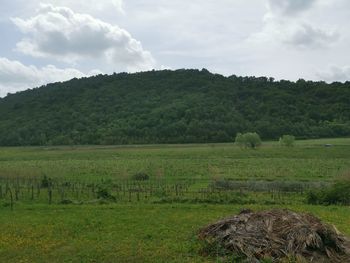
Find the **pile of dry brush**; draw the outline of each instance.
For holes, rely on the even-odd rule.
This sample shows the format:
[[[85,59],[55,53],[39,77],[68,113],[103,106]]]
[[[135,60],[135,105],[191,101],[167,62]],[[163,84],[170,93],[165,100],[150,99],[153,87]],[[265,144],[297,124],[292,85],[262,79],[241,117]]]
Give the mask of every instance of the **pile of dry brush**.
[[[292,259],[298,262],[315,262],[319,263],[324,262],[350,262],[350,240],[336,230],[334,226],[324,224],[317,218],[311,214],[297,213],[284,209],[269,210],[271,211],[253,212],[250,210],[244,210],[238,215],[225,219],[201,229],[199,233],[199,238],[205,243],[204,254],[218,254],[219,252],[229,258],[235,256],[242,256],[244,262],[259,262],[263,259],[269,259],[273,262],[283,262]]]

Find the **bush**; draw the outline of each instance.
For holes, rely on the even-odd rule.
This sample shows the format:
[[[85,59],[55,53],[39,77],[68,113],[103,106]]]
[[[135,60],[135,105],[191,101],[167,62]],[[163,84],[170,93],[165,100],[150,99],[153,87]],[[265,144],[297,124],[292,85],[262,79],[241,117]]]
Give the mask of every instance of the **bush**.
[[[333,205],[331,204],[349,205],[350,203],[350,181],[341,181],[337,182],[332,186],[325,189],[317,190],[310,191],[307,195],[307,203],[312,204]]]
[[[69,204],[73,204],[73,201],[69,199],[64,199],[60,201],[59,204],[65,205]]]
[[[247,133],[243,133],[245,134],[239,133],[237,134],[235,139],[235,143],[241,147],[251,148],[254,149],[262,144],[261,139],[259,135],[255,132],[249,132]]]
[[[212,187],[218,189],[220,189],[231,190],[234,186],[229,180],[225,179],[221,179],[217,180],[214,180],[211,184]]]
[[[49,188],[47,187],[51,186],[52,182],[51,178],[48,178],[45,174],[41,180],[41,184],[40,182],[41,188]]]
[[[283,135],[283,136],[279,138],[279,142],[281,146],[291,147],[294,146],[295,142],[295,137],[291,135]]]
[[[109,190],[105,188],[99,187],[96,193],[98,199],[107,200],[115,201],[116,199],[109,191]]]
[[[144,181],[149,180],[149,175],[145,173],[139,172],[141,173],[137,173],[132,176],[132,180],[140,181]]]

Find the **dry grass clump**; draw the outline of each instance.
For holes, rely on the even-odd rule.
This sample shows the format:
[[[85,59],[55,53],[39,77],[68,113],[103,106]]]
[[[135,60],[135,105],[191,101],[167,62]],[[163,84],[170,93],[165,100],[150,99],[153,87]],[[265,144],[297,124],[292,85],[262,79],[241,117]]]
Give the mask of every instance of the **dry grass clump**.
[[[205,245],[203,252],[211,255],[221,253],[220,255],[228,258],[239,257],[245,262],[260,262],[260,260],[267,259],[271,262],[284,262],[289,259],[293,259],[293,262],[332,262],[336,263],[345,262],[350,262],[350,243],[349,239],[337,231],[335,227],[330,225],[324,224],[317,218],[311,214],[299,213],[284,209],[277,209],[273,210],[256,212],[249,210],[244,210],[239,214],[210,225],[200,230],[199,235],[200,240],[204,241]]]

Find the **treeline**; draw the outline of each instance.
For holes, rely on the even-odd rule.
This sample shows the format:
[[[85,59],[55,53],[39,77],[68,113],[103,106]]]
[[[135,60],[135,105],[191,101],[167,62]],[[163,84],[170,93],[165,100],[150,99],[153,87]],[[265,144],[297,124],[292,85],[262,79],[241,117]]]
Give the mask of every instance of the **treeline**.
[[[71,80],[67,82],[51,84],[34,89],[9,95],[0,100],[0,145],[7,146],[32,145],[108,144],[180,143],[219,142],[231,142],[238,132],[255,131],[264,139],[276,139],[285,134],[291,134],[299,138],[336,137],[350,135],[350,82],[328,84],[324,82],[314,82],[302,80],[294,82],[263,77],[239,77],[234,75],[229,77],[211,73],[204,69],[200,70],[153,71],[131,74],[123,73]]]

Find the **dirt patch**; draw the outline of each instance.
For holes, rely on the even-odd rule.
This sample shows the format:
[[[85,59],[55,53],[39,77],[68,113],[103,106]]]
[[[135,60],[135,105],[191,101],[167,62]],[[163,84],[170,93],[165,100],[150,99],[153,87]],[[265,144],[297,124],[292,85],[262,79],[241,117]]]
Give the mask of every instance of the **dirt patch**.
[[[209,255],[226,257],[227,258],[240,257],[243,262],[259,262],[263,259],[268,259],[273,262],[282,262],[285,260],[292,259],[298,262],[315,262],[319,263],[324,262],[350,262],[350,240],[339,232],[334,226],[322,223],[320,219],[308,213],[298,213],[284,209],[255,212],[248,210],[244,210],[239,214],[212,224],[200,230],[199,237],[204,243],[203,253]]]

